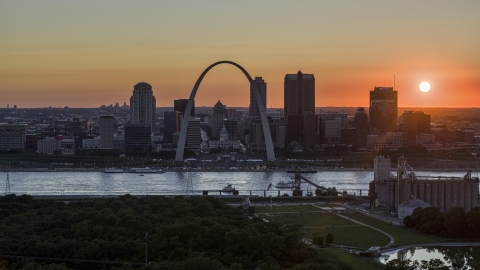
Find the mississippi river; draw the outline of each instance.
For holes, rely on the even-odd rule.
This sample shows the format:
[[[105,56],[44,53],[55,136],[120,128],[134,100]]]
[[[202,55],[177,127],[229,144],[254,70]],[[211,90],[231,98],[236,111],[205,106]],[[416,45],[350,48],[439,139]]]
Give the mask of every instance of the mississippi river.
[[[201,172],[197,171],[187,172],[174,172],[168,171],[162,174],[154,173],[150,174],[146,173],[142,175],[135,173],[110,173],[98,172],[9,172],[10,193],[36,195],[122,195],[128,193],[134,195],[179,195],[186,194],[188,179],[191,178],[193,186],[194,194],[202,194],[202,190],[208,190],[210,195],[218,195],[220,190],[228,184],[232,184],[235,189],[239,191],[239,195],[257,195],[262,196],[271,182],[274,186],[278,181],[293,181],[293,175],[280,171],[253,171],[243,172],[239,171],[225,172]],[[326,187],[334,187],[340,192],[346,190],[349,194],[368,195],[368,184],[373,178],[373,171],[320,171],[315,174],[304,174],[313,182]],[[417,171],[416,175],[431,176],[454,176],[463,177],[466,172]],[[277,196],[279,191],[291,195],[291,190],[285,189],[278,190],[273,186],[265,195]],[[7,172],[0,172],[1,192],[6,185]],[[316,189],[303,181],[301,187],[304,192],[310,191],[314,192]]]

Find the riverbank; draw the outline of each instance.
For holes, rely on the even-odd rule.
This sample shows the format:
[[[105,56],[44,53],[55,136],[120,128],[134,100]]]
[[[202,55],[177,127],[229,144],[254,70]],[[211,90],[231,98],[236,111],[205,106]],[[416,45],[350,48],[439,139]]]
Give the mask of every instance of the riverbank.
[[[289,170],[295,170],[295,168],[269,169],[262,169],[240,168],[238,167],[234,169],[206,168],[170,168],[158,167],[167,172],[285,172]],[[0,171],[8,172],[104,172],[106,168],[52,168],[54,169],[46,168],[25,168],[21,169],[4,169]],[[467,172],[471,169],[473,173],[480,173],[480,169],[472,168],[425,168],[423,169],[415,169],[415,171],[420,172],[424,171],[433,172]],[[313,170],[318,173],[325,172],[373,172],[373,169],[349,168],[326,169],[324,168],[309,168],[309,170]],[[135,172],[130,172],[128,168],[117,168],[125,171],[122,173],[137,173]],[[391,168],[392,172],[396,172],[396,168]],[[151,167],[151,169],[156,169],[155,167]]]

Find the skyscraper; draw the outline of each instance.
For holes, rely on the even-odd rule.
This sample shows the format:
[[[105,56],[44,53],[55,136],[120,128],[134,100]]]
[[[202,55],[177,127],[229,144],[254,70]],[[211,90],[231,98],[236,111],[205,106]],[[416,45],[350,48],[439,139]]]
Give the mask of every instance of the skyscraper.
[[[388,132],[397,132],[397,126],[398,92],[394,91],[393,87],[374,87],[374,91],[370,91],[370,107],[369,111],[370,119],[370,124],[371,132],[378,134],[382,134]]]
[[[142,82],[134,86],[133,94],[130,99],[130,124],[143,124],[150,125],[152,131],[154,130],[156,122],[156,100],[153,94],[152,87],[148,83]]]
[[[304,74],[300,71],[296,74],[286,74],[284,82],[284,102],[285,116],[290,115],[301,115],[309,113],[314,114],[315,112],[315,79],[313,74]]]
[[[227,118],[227,112],[228,112],[226,108],[220,101],[218,101],[213,108],[212,123],[212,136],[218,139],[221,131],[224,125],[224,119]]]
[[[354,120],[355,134],[355,140],[354,144],[356,148],[360,149],[361,148],[367,148],[367,140],[369,132],[368,120],[368,116],[366,113],[364,108],[358,108],[356,111]]]
[[[263,77],[255,77],[250,88],[250,99],[249,116],[252,118],[260,118],[260,115],[258,107],[255,96],[253,91],[253,87],[251,86],[255,85],[260,95],[262,102],[263,107],[266,109],[266,84],[262,78]]]
[[[421,111],[405,111],[399,118],[399,131],[402,132],[403,140],[403,144],[408,147],[416,146],[416,136],[422,133],[425,134],[430,134],[430,116]]]
[[[114,126],[115,120],[113,115],[103,115],[101,116],[100,117],[100,148],[103,149],[110,149],[114,148]]]
[[[284,110],[286,129],[286,143],[288,144],[293,141],[302,141],[305,148],[315,144],[315,134],[309,134],[315,131],[315,79],[313,74],[304,74],[300,71],[296,74],[286,74],[284,82]]]

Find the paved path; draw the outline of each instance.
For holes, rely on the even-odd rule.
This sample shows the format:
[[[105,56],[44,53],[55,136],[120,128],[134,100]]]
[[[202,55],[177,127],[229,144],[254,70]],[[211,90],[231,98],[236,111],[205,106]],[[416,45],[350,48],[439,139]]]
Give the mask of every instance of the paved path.
[[[344,218],[353,222],[359,224],[363,226],[369,227],[375,230],[380,232],[388,237],[389,237],[390,241],[384,248],[388,247],[395,244],[394,243],[395,239],[390,234],[386,233],[386,232],[374,227],[361,222],[350,218],[340,214],[336,213],[331,213],[343,218]],[[315,207],[320,208],[320,207],[315,205]]]
[[[338,216],[349,220],[356,223],[364,226],[369,227],[384,234],[385,235],[390,238],[390,240],[389,244],[384,247],[390,247],[388,246],[394,245],[394,240],[393,236],[392,236],[384,231],[383,231],[379,229],[361,222],[350,218],[343,215],[334,213],[334,214]]]

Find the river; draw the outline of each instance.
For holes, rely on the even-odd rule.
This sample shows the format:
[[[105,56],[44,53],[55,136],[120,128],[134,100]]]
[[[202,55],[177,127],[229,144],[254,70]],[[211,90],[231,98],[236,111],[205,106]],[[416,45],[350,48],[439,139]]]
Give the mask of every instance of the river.
[[[86,171],[79,172],[25,171],[9,172],[10,191],[15,194],[46,195],[122,195],[128,193],[134,195],[179,195],[186,194],[188,178],[191,177],[193,186],[194,194],[201,194],[203,190],[209,190],[211,195],[218,195],[218,191],[228,184],[232,184],[240,195],[257,195],[262,196],[271,182],[274,186],[278,181],[292,181],[294,176],[283,171],[241,171],[219,172],[182,171],[176,172],[168,171],[162,174],[153,174],[119,173],[90,172]],[[327,187],[334,187],[340,192],[346,190],[349,194],[368,195],[368,184],[373,178],[373,171],[338,171],[320,171],[315,174],[306,174],[305,176],[315,183]],[[417,171],[416,175],[433,176],[463,176],[466,172]],[[289,190],[278,190],[273,187],[265,195],[292,194]],[[7,172],[0,172],[0,181],[2,188],[2,194],[7,178]],[[302,182],[302,191],[316,191],[309,184]]]

